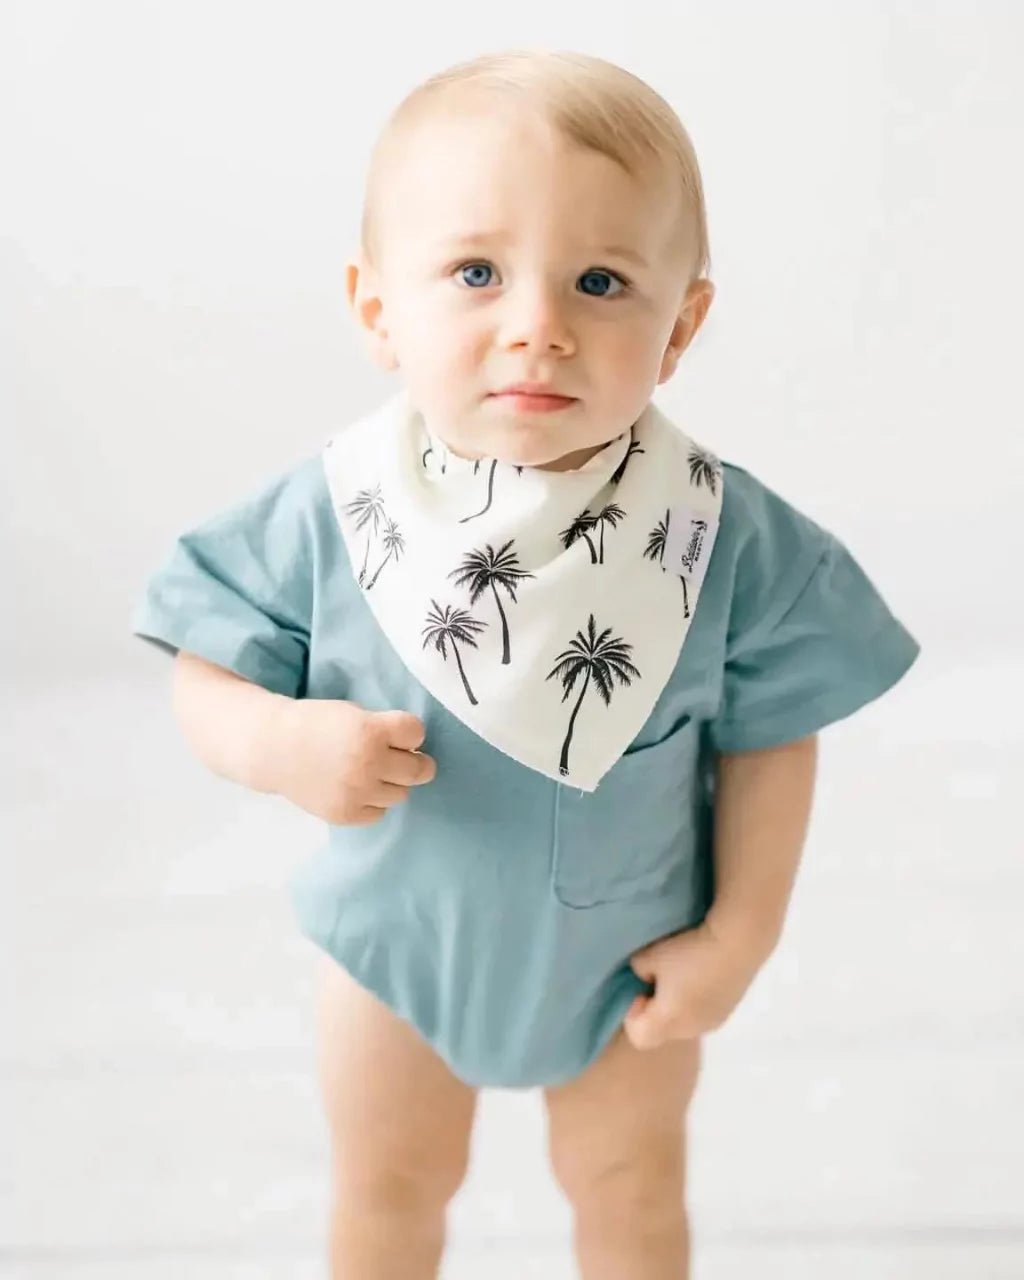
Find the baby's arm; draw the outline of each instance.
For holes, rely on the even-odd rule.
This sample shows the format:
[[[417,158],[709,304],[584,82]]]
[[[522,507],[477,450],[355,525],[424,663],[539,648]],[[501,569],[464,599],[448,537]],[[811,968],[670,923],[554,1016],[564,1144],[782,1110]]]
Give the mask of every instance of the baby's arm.
[[[217,774],[256,791],[277,794],[325,821],[339,825],[367,825],[380,819],[391,806],[406,799],[410,787],[433,781],[437,768],[431,757],[419,751],[424,739],[424,726],[417,717],[402,711],[370,712],[348,701],[295,699],[275,693],[184,650],[175,657],[173,699],[175,716],[186,739],[200,760]]]
[[[761,958],[767,958],[780,938],[807,831],[812,804],[817,758],[817,734],[781,746],[718,756],[714,833],[715,894],[706,918],[710,931]]]
[[[280,749],[293,699],[272,692],[189,652],[180,651],[175,658],[173,686],[173,711],[186,740],[199,759],[216,774],[248,788],[265,793],[277,793],[280,783]]]
[[[817,739],[814,735],[783,745],[760,750],[718,755],[714,834],[715,894],[702,924],[658,940],[630,958],[636,975],[655,986],[652,995],[638,995],[625,1018],[626,1033],[637,1048],[652,1049],[670,1039],[692,1039],[718,1027],[728,1018],[775,947],[781,932],[808,824],[816,767]]]

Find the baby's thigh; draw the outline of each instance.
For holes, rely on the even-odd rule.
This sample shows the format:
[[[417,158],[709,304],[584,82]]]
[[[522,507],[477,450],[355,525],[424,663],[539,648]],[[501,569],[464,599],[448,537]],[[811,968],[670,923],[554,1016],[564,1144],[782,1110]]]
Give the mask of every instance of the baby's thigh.
[[[702,1039],[676,1040],[650,1050],[635,1049],[621,1028],[602,1055],[577,1078],[545,1090],[550,1160],[555,1177],[575,1206],[601,1198],[606,1190],[615,1195],[644,1198],[655,1188],[680,1190],[684,1184],[686,1116],[699,1077]]]
[[[467,1169],[477,1091],[458,1079],[414,1027],[359,984],[330,957],[322,955],[317,1004],[317,1072],[322,1102],[329,1126],[335,1177],[338,1188],[379,1198],[434,1199],[445,1204],[462,1183]]]

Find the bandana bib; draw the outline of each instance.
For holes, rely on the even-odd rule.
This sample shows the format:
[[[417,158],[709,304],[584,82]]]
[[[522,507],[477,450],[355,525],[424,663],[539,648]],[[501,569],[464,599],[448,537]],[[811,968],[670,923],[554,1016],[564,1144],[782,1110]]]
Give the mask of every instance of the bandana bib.
[[[672,673],[693,617],[718,528],[722,497],[722,467],[716,456],[687,437],[650,401],[633,426],[574,471],[560,472],[453,455],[432,431],[404,390],[376,410],[339,431],[324,447],[324,467],[333,508],[362,591],[385,636],[415,678],[442,704],[481,738],[527,767],[584,791],[591,791],[638,734]]]

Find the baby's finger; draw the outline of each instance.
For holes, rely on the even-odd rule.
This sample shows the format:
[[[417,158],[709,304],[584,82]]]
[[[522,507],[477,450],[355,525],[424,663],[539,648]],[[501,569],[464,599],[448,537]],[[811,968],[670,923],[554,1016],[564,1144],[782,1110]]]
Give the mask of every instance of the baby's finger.
[[[638,995],[626,1016],[626,1020],[634,1034],[634,1042],[639,1046],[652,1047],[668,1037],[671,1016],[663,1003],[656,998]]]
[[[388,748],[382,768],[382,776],[384,780],[405,787],[421,785],[433,780],[437,771],[436,761],[428,755],[418,752]]]
[[[386,809],[368,805],[364,805],[352,818],[347,820],[345,825],[354,826],[366,826],[374,824],[384,817],[387,811]]]
[[[378,724],[384,728],[386,740],[391,747],[412,752],[418,750],[425,740],[425,727],[420,719],[411,713],[399,710],[391,710],[383,712],[375,713],[374,718]]]
[[[624,1016],[628,1019],[634,1019],[640,1015],[646,1007],[647,1002],[647,998],[641,995],[636,997]]]
[[[624,1029],[633,1046],[641,1051],[656,1048],[664,1041],[665,1037],[657,1023],[641,1011],[638,1015],[634,1014],[628,1015],[624,1022]]]
[[[386,781],[380,781],[368,787],[365,797],[365,805],[387,810],[386,809],[403,802],[408,798],[408,787],[396,785]]]

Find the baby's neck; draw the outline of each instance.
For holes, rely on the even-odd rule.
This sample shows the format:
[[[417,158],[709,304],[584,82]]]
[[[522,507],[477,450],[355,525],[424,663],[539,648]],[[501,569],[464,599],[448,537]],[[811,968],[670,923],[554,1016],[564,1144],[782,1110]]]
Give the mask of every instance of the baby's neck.
[[[563,456],[543,464],[538,464],[530,469],[563,472],[578,469],[608,446],[609,441],[605,443],[574,451]],[[485,455],[468,455],[459,451],[445,441],[445,446],[450,454],[467,461],[476,461]]]
[[[577,469],[586,464],[589,460],[608,447],[608,442],[576,451],[537,468],[546,470],[563,472]]]

